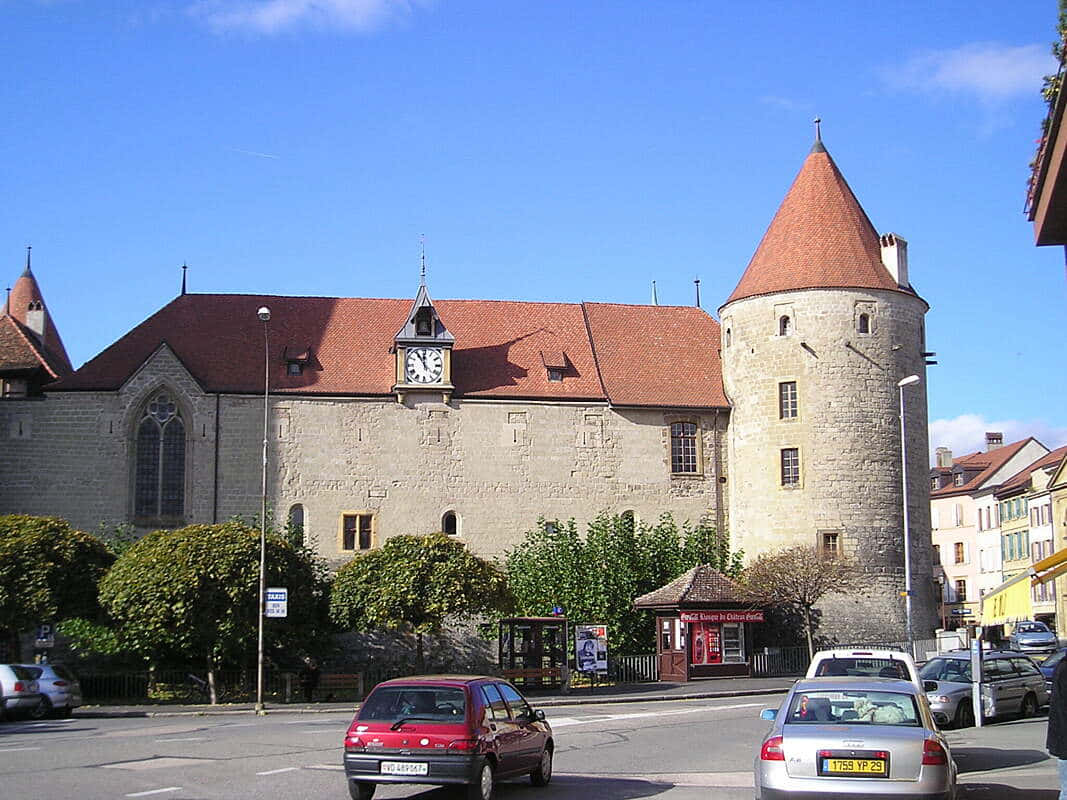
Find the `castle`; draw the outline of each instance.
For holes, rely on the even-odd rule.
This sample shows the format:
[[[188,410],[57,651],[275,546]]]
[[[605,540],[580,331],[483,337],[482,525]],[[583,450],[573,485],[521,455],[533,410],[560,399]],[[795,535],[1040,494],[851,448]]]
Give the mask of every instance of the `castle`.
[[[855,556],[865,572],[864,590],[824,601],[821,632],[845,641],[901,640],[904,631],[903,502],[898,382],[917,374],[906,390],[907,482],[915,634],[927,636],[937,620],[931,561],[923,301],[910,286],[906,242],[892,233],[879,236],[818,137],[736,288],[714,318],[697,307],[458,300],[434,302],[423,281],[414,300],[183,293],[73,372],[28,261],[0,321],[0,433],[0,513],[58,514],[84,529],[129,522],[142,530],[258,514],[265,480],[267,501],[278,517],[300,525],[321,554],[335,564],[396,534],[445,531],[482,556],[499,556],[542,516],[585,522],[603,509],[648,520],[667,510],[679,520],[710,516],[749,557],[785,545],[804,544]],[[261,462],[266,429],[268,462]]]

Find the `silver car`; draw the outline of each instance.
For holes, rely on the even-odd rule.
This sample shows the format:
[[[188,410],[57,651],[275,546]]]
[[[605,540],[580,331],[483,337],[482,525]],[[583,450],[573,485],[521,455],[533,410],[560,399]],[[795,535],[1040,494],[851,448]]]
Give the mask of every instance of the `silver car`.
[[[799,680],[790,691],[779,710],[765,709],[760,716],[775,723],[760,745],[753,767],[756,800],[783,800],[794,798],[868,798],[882,796],[901,796],[953,800],[956,790],[956,770],[947,741],[939,730],[918,688],[912,681],[845,677],[831,677]]]
[[[1059,648],[1059,638],[1048,627],[1045,623],[1036,621],[1025,621],[1016,624],[1008,639],[1012,649],[1029,654],[1048,654]]]
[[[0,664],[0,716],[13,716],[29,713],[41,703],[41,695],[39,691],[39,685],[33,670],[27,666]]]
[[[991,718],[1007,714],[1017,714],[1023,717],[1033,716],[1049,701],[1045,679],[1035,662],[1024,654],[1013,651],[984,651],[982,692],[983,718]],[[920,676],[924,681],[937,683],[926,694],[937,723],[969,728],[973,723],[971,651],[959,650],[941,654],[927,661],[920,669]]]
[[[69,717],[73,709],[82,705],[82,694],[79,681],[72,671],[63,664],[41,663],[43,664],[20,665],[32,671],[38,683],[41,696],[40,703],[29,711],[30,717],[39,718],[52,714],[62,717]]]

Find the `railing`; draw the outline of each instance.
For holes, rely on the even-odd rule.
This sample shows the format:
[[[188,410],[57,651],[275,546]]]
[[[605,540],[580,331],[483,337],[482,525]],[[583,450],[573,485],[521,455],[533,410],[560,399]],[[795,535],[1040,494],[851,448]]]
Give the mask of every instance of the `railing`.
[[[659,669],[658,656],[653,654],[613,656],[612,660],[612,673],[615,680],[620,683],[653,682],[659,680]]]
[[[753,676],[758,677],[800,676],[804,674],[810,661],[807,646],[789,647],[766,648],[753,654]]]

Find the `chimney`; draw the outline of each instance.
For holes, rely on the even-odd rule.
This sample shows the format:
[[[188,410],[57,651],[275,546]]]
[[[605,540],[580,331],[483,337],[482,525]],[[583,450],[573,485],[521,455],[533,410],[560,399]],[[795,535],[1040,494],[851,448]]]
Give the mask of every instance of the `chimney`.
[[[881,256],[883,264],[900,287],[909,287],[907,249],[907,241],[894,233],[887,233],[880,236]]]
[[[950,448],[941,446],[943,447],[937,447],[935,453],[935,462],[937,467],[951,467],[953,462],[952,452]]]
[[[1003,436],[1002,432],[985,432],[986,452],[990,452],[1003,446]]]
[[[26,314],[25,321],[25,325],[35,334],[39,341],[43,342],[45,329],[45,313],[43,307],[43,303],[39,300],[32,300],[29,304]]]

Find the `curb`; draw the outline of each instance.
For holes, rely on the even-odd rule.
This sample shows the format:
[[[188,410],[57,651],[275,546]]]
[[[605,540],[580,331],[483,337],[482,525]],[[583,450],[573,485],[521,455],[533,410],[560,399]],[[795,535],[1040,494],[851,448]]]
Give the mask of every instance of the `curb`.
[[[643,695],[596,696],[580,695],[540,699],[533,697],[527,697],[532,706],[546,708],[579,705],[603,705],[628,703],[710,699],[784,694],[788,687],[762,689],[713,691],[676,695],[657,694]],[[155,717],[253,715],[257,713],[253,708],[230,708],[205,706],[191,709],[187,708],[179,710],[133,710],[77,709],[74,713],[74,718],[138,718]],[[279,705],[267,707],[262,715],[287,714],[328,714],[354,711],[360,704],[354,703],[350,705],[341,705],[312,707]]]

